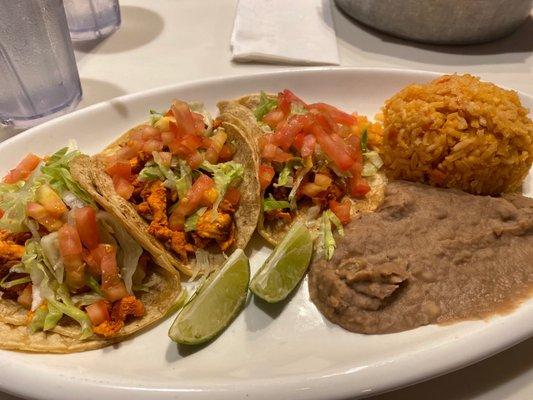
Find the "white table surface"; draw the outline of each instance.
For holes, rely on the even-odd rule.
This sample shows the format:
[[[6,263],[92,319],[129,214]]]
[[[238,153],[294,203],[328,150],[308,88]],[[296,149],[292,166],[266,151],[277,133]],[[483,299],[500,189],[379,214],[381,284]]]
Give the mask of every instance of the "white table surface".
[[[80,108],[119,96],[160,86],[211,77],[237,75],[282,69],[287,66],[252,64],[232,63],[229,42],[237,0],[120,0],[123,22],[121,29],[102,42],[75,46],[79,70],[84,93]],[[418,69],[449,73],[466,72],[514,89],[533,94],[533,17],[510,36],[492,43],[465,47],[440,47],[411,43],[376,32],[353,22],[333,6],[333,14],[342,66],[388,67]],[[533,399],[533,338],[504,352],[469,367],[429,381],[371,398],[375,400],[427,400],[520,400]],[[15,397],[0,393],[0,400],[19,400]]]

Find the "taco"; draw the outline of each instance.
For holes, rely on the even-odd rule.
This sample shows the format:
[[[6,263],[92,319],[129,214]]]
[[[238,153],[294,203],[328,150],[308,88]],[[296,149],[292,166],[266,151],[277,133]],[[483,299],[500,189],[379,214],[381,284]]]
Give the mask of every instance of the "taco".
[[[160,268],[123,227],[116,217],[98,207],[94,199],[73,177],[75,172],[81,180],[87,179],[83,171],[75,171],[74,160],[80,156],[78,151],[63,148],[48,158],[41,159],[33,154],[26,156],[18,166],[7,174],[0,185],[0,348],[36,352],[67,353],[99,348],[122,340],[161,319],[171,307],[180,292],[179,276],[171,269]]]
[[[220,120],[238,126],[254,144],[259,162],[259,175],[262,201],[261,214],[258,225],[258,231],[267,241],[274,245],[278,244],[288,230],[296,220],[303,220],[320,240],[319,251],[330,259],[335,248],[332,230],[336,228],[342,234],[342,226],[350,221],[358,212],[374,210],[382,199],[385,179],[379,171],[382,164],[379,154],[371,149],[381,125],[369,122],[365,117],[346,113],[328,104],[322,103],[307,104],[288,89],[276,95],[262,93],[249,95],[235,100],[219,102]]]
[[[226,254],[237,248],[244,248],[255,230],[259,215],[260,195],[257,171],[258,160],[251,144],[240,128],[230,123],[213,121],[202,105],[175,100],[168,111],[161,113],[151,111],[150,120],[128,131],[91,160],[84,160],[93,178],[92,187],[85,187],[103,207],[120,220],[133,237],[161,264],[193,277],[200,273],[208,273],[223,263]]]

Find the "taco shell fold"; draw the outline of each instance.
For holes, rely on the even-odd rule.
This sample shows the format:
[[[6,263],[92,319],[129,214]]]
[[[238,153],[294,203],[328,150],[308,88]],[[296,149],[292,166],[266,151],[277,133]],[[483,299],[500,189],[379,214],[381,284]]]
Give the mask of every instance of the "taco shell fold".
[[[149,224],[137,212],[132,204],[118,195],[115,191],[111,177],[104,172],[105,168],[101,160],[102,156],[112,155],[123,145],[128,142],[131,135],[137,128],[133,128],[121,136],[95,157],[81,157],[73,162],[72,173],[75,178],[94,198],[103,208],[117,218],[137,242],[153,256],[154,260],[162,267],[169,271],[178,270],[185,275],[192,276],[195,272],[191,263],[184,263],[153,236],[148,232]],[[228,140],[232,142],[237,150],[232,160],[242,164],[244,169],[243,177],[238,186],[241,196],[239,206],[235,213],[235,221],[237,232],[235,248],[245,248],[255,230],[259,216],[261,203],[258,175],[258,159],[253,145],[244,133],[242,127],[225,120],[221,125],[227,133]],[[224,254],[220,253],[209,252],[210,267],[218,267],[224,262],[225,258]]]
[[[220,101],[217,105],[221,113],[220,119],[231,123],[239,127],[254,146],[255,156],[260,164],[260,157],[259,138],[268,133],[264,131],[258,123],[254,114],[254,110],[260,105],[260,93],[254,93],[231,100]],[[262,237],[274,246],[280,242],[290,228],[292,224],[297,221],[308,222],[308,227],[313,231],[318,232],[318,225],[310,223],[314,219],[308,215],[308,207],[297,209],[295,217],[291,224],[284,224],[278,221],[268,224],[264,222],[263,212],[261,212],[258,223],[258,231]],[[372,189],[367,195],[365,199],[357,199],[351,198],[351,214],[354,216],[362,212],[374,211],[383,199],[386,180],[384,174],[378,172],[370,184]],[[267,94],[268,98],[275,99],[277,95],[271,94]],[[261,204],[264,196],[261,192]]]
[[[162,319],[175,303],[180,292],[179,277],[175,274],[164,271],[152,272],[150,279],[150,291],[137,293],[136,297],[143,302],[145,310],[145,316],[128,321],[118,334],[111,339],[101,338],[95,335],[85,340],[79,339],[79,325],[73,321],[64,317],[51,332],[38,332],[31,334],[26,324],[28,311],[13,300],[5,299],[0,299],[0,349],[31,352],[52,353],[68,353],[86,351],[101,348],[124,340],[155,324]]]

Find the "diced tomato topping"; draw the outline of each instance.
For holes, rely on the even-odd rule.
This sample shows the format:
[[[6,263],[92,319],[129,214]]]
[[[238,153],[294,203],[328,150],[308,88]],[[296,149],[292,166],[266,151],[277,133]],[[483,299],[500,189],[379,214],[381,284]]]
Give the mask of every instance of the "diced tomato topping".
[[[161,139],[164,145],[168,145],[167,146],[175,140],[176,140],[176,135],[174,132],[168,131],[166,131],[161,133]]]
[[[295,136],[293,144],[294,148],[298,150],[300,152],[303,145],[303,142],[306,135],[305,132],[300,132]]]
[[[362,155],[360,141],[359,137],[355,135],[349,135],[345,140],[348,152],[354,161],[362,161]]]
[[[148,153],[150,153],[154,151],[160,151],[162,150],[164,145],[162,141],[153,139],[146,141],[143,146],[142,150]]]
[[[339,136],[329,135],[318,125],[314,125],[311,130],[322,150],[342,171],[348,170],[354,164],[354,160],[348,154],[345,144]]]
[[[81,258],[83,248],[80,237],[76,228],[71,225],[66,224],[61,227],[58,232],[59,236],[59,243],[60,253],[63,258],[66,258],[70,256],[80,256]]]
[[[286,89],[279,93],[278,94],[278,108],[286,115],[290,114],[291,108],[291,103],[298,103],[302,105],[306,104],[291,91]]]
[[[142,127],[139,130],[141,134],[141,140],[145,142],[152,140],[160,141],[161,139],[161,133],[157,128],[150,126],[146,125]]]
[[[262,152],[262,156],[264,159],[282,163],[288,161],[293,158],[293,155],[289,153],[284,151],[277,146],[271,143],[267,143],[264,147]]]
[[[239,190],[235,187],[230,187],[226,192],[224,198],[227,202],[229,202],[232,206],[236,207],[239,203],[241,196],[241,194]]]
[[[360,198],[365,196],[371,189],[369,185],[366,180],[362,177],[354,177],[349,180],[348,185],[348,191],[350,195],[350,196]]]
[[[38,223],[44,227],[50,232],[56,231],[61,228],[63,224],[62,220],[55,217],[48,212],[41,204],[33,202],[29,202],[26,207],[26,211],[29,217],[35,219]]]
[[[19,295],[17,299],[17,302],[27,309],[30,309],[32,305],[32,286],[31,284],[27,284]]]
[[[194,153],[187,157],[186,161],[192,169],[197,169],[202,164],[204,160],[204,157],[200,152],[196,151]]]
[[[317,124],[321,126],[324,130],[326,133],[330,134],[335,132],[338,131],[338,126],[334,121],[328,114],[322,113],[316,110],[311,110],[311,114],[312,114]]]
[[[339,218],[340,222],[344,225],[351,221],[351,212],[350,214],[351,208],[350,200],[346,199],[341,203],[335,200],[331,200],[329,203],[329,206],[332,212]]]
[[[179,133],[184,134],[190,134],[201,133],[201,129],[199,132],[197,129],[197,124],[195,123],[195,119],[187,103],[183,102],[184,101],[175,100],[171,107],[172,112],[176,120],[176,127]]]
[[[193,112],[192,111],[192,115],[194,120],[195,129],[197,133],[199,133],[203,132],[205,128],[204,117],[200,114]]]
[[[60,253],[65,269],[67,285],[72,289],[76,290],[82,288],[85,284],[85,264],[82,255],[83,249],[77,229],[73,226],[66,224],[58,230],[59,238],[59,245]]]
[[[316,103],[308,105],[309,110],[314,109],[322,112],[330,116],[334,122],[344,125],[349,125],[349,126],[357,124],[357,117],[344,112],[340,110],[335,107],[325,103]]]
[[[98,251],[99,247],[98,246],[91,251],[84,249],[82,253],[82,257],[87,266],[89,272],[92,276],[97,277],[101,277],[101,270],[100,266],[101,260],[101,256]]]
[[[102,279],[101,288],[107,300],[113,302],[129,295],[125,287],[124,282],[120,279],[119,274],[116,257],[116,249],[113,245],[103,244],[105,245],[98,245],[103,247],[103,255],[101,261]]]
[[[184,198],[179,200],[179,204],[172,213],[169,219],[169,225],[172,230],[182,230],[186,217],[194,213],[201,205],[204,192],[205,192],[214,187],[215,183],[210,177],[202,173],[196,180],[186,194]]]
[[[188,147],[181,143],[181,137],[177,138],[171,142],[168,146],[171,152],[181,158],[184,159],[192,154],[192,152]]]
[[[100,241],[100,237],[97,224],[96,218],[96,214],[94,208],[88,206],[81,208],[77,208],[74,212],[76,227],[82,243],[90,250],[94,249],[98,245]]]
[[[90,319],[93,326],[97,326],[106,321],[110,320],[110,316],[108,307],[108,303],[104,300],[100,300],[96,302],[87,306],[85,309]]]
[[[286,151],[290,148],[294,141],[297,134],[305,128],[309,126],[312,122],[307,115],[297,115],[292,117],[288,120],[281,123],[278,127],[276,131],[273,135],[272,141]]]
[[[262,151],[262,157],[266,159],[271,159],[275,157],[278,147],[275,145],[271,143],[266,143],[263,148]]]
[[[143,148],[144,142],[131,141],[132,146],[129,145],[121,147],[122,148],[118,149],[114,157],[108,161],[108,165],[112,164],[118,160],[124,160],[128,161],[136,156],[138,152]]]
[[[304,158],[311,156],[314,152],[316,144],[316,139],[313,135],[309,134],[303,138],[303,142],[300,151],[301,156]]]
[[[26,180],[30,176],[33,171],[39,164],[41,160],[39,157],[31,153],[30,153],[24,157],[15,168],[9,171],[7,175],[3,178],[3,182],[10,184],[15,183],[21,180]]]
[[[134,187],[130,182],[129,180],[119,176],[115,176],[114,178],[113,176],[113,182],[114,188],[118,195],[127,200],[130,198],[133,193],[134,189]]]
[[[67,210],[66,206],[58,194],[48,185],[44,184],[39,187],[36,192],[36,198],[37,202],[41,204],[52,217],[56,218],[60,218]]]
[[[211,138],[210,143],[205,154],[205,158],[209,163],[215,164],[218,162],[219,154],[226,141],[227,137],[226,133],[223,129],[219,129]]]
[[[261,190],[263,190],[267,188],[270,184],[275,174],[274,168],[268,165],[262,164],[259,167],[259,178]]]
[[[109,165],[106,169],[106,173],[112,177],[118,176],[126,179],[130,178],[132,170],[131,169],[131,165],[129,161],[124,159],[121,159]]]
[[[269,126],[274,129],[279,123],[285,119],[285,114],[280,110],[276,108],[268,113],[263,117],[262,121]]]
[[[219,153],[219,161],[221,162],[225,162],[230,161],[233,157],[235,150],[230,145],[226,143],[222,147]]]
[[[193,134],[185,134],[181,140],[182,145],[186,146],[191,152],[195,151],[201,146],[203,142],[203,138],[199,135]]]

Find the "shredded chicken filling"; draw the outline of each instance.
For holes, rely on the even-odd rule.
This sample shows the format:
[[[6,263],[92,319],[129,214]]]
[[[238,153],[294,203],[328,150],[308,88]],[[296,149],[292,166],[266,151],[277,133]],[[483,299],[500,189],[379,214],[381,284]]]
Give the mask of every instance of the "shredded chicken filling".
[[[222,201],[217,212],[214,216],[212,210],[208,210],[198,218],[195,230],[191,233],[180,230],[174,230],[169,227],[168,213],[169,203],[177,201],[177,192],[167,189],[160,180],[144,182],[136,180],[134,184],[137,195],[133,200],[138,199],[136,206],[137,211],[146,219],[150,220],[149,233],[165,244],[184,262],[188,262],[189,256],[199,248],[206,248],[214,244],[222,251],[227,251],[236,241],[236,229],[233,216],[235,209],[233,205],[226,200]]]

